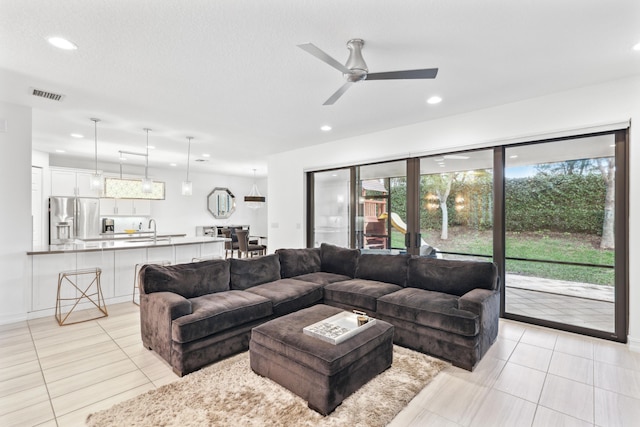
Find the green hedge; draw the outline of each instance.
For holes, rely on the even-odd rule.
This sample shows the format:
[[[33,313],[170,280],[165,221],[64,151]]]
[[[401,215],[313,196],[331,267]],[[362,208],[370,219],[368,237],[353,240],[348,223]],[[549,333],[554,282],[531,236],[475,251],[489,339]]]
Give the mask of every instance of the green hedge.
[[[533,177],[507,179],[505,183],[506,223],[507,231],[529,232],[543,230],[601,235],[603,226],[605,195],[606,188],[601,175],[595,173],[586,175],[551,175],[539,174]],[[450,226],[463,226],[479,230],[491,229],[493,216],[493,193],[492,182],[489,175],[472,181],[453,182],[447,203]],[[441,230],[442,212],[440,208],[428,210],[429,187],[424,182],[421,188],[421,230]],[[406,182],[404,178],[392,180],[391,202],[393,211],[406,219]],[[456,197],[462,197],[463,203],[456,203]]]

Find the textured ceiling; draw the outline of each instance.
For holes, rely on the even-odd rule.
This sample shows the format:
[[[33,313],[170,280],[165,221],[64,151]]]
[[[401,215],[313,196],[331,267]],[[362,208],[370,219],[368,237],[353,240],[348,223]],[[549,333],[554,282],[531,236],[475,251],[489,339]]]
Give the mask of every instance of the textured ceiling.
[[[145,151],[145,126],[152,129],[148,141],[157,148],[149,156],[149,166],[186,168],[187,135],[193,136],[192,161],[203,153],[212,154],[207,162],[193,163],[191,167],[212,172],[251,175],[254,168],[264,176],[269,154],[529,98],[640,73],[640,53],[630,48],[640,41],[640,2],[636,0],[486,1],[466,0],[394,1],[386,0],[346,1],[142,0],[0,0],[0,100],[33,107],[33,148],[49,152],[64,148],[66,156],[93,158],[93,116],[102,120],[98,128],[100,161],[118,162],[118,150]],[[365,39],[363,54],[371,72],[440,67],[436,80],[372,81],[355,84],[334,106],[321,105],[344,82],[340,73],[295,46],[310,41],[343,63],[347,58],[346,41],[355,37]],[[80,46],[77,51],[62,51],[47,44],[47,36],[63,36]],[[34,87],[66,95],[61,102],[32,97],[29,90]],[[424,100],[437,93],[445,100],[439,105],[427,105]],[[324,123],[333,126],[332,132],[319,131]],[[84,140],[69,137],[73,132],[85,135]]]

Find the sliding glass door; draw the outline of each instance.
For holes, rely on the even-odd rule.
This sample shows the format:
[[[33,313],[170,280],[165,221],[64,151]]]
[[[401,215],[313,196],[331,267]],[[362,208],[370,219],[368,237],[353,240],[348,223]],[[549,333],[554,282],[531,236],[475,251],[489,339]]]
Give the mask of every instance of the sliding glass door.
[[[504,317],[620,341],[626,341],[628,282],[628,129],[604,133],[415,158],[308,173],[309,202],[308,245],[317,247],[323,242],[360,249],[364,252],[399,253],[441,258],[494,261],[500,270],[502,291],[501,311]]]
[[[313,225],[310,229],[313,247],[319,247],[322,242],[345,247],[350,246],[350,218],[351,168],[341,169],[315,173],[309,176],[309,183],[312,190],[309,194],[313,194],[312,213]]]
[[[420,255],[434,256],[451,259],[468,259],[491,260],[493,255],[493,150],[481,150],[477,151],[420,158]]]
[[[356,247],[369,252],[402,252],[406,250],[405,235],[407,231],[406,218],[407,192],[406,161],[397,161],[357,167],[356,177],[358,177],[356,189],[358,196],[358,206],[356,224]]]
[[[581,328],[592,329],[614,334],[616,329],[616,241],[615,237],[616,183],[616,148],[615,133],[505,148],[505,313]]]

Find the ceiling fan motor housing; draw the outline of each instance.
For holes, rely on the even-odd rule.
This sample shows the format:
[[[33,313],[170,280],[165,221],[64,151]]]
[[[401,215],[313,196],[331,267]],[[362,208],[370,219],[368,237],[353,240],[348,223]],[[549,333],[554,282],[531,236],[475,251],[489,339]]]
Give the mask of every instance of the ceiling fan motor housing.
[[[352,73],[344,74],[347,81],[356,82],[366,79],[368,71],[368,67],[362,55],[362,49],[364,45],[364,41],[361,39],[352,39],[347,42],[347,46],[350,52],[349,57],[345,65],[348,69],[352,70]]]

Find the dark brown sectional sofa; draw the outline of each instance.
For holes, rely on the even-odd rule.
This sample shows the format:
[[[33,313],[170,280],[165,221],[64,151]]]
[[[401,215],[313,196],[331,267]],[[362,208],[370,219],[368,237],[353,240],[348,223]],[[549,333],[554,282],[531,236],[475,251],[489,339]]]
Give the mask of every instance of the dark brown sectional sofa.
[[[362,254],[357,250],[322,244],[320,248],[306,249],[279,249],[275,254],[247,259],[214,260],[168,266],[148,265],[140,270],[140,295],[141,333],[144,346],[155,351],[169,363],[177,374],[182,376],[220,359],[247,349],[252,328],[271,319],[320,303],[350,310],[356,309],[395,325],[394,343],[442,358],[468,370],[473,369],[497,337],[499,312],[499,278],[495,264],[489,262],[455,261],[404,255]]]

